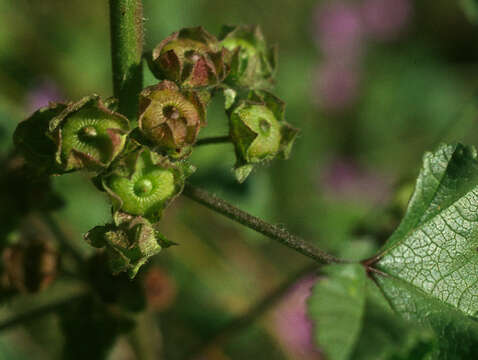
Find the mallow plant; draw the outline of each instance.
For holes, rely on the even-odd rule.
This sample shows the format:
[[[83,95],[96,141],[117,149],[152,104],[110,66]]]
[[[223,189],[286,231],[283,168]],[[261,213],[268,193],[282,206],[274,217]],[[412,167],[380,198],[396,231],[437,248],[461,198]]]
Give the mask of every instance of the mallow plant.
[[[117,337],[135,328],[136,314],[144,308],[144,294],[134,279],[152,256],[160,256],[171,245],[181,245],[181,239],[167,239],[161,232],[161,218],[175,198],[184,196],[270,238],[310,259],[320,275],[308,300],[308,314],[313,323],[314,339],[326,359],[472,359],[478,355],[478,160],[475,148],[459,144],[441,144],[426,154],[404,217],[384,246],[372,257],[354,260],[330,254],[279,226],[268,223],[207,192],[188,183],[188,177],[197,170],[190,160],[195,147],[224,142],[231,142],[237,159],[233,170],[238,183],[254,175],[254,169],[276,159],[289,159],[299,132],[299,121],[288,121],[284,101],[273,93],[277,62],[277,48],[268,44],[259,26],[244,25],[224,26],[219,34],[213,35],[202,27],[183,28],[173,33],[148,52],[143,52],[143,17],[141,0],[110,0],[110,12],[114,95],[104,99],[94,93],[83,98],[51,104],[34,112],[29,118],[19,123],[14,134],[15,153],[3,163],[2,184],[16,183],[11,194],[15,206],[2,212],[2,237],[15,230],[21,218],[38,210],[62,244],[59,251],[34,236],[20,236],[1,243],[2,252],[0,294],[3,301],[23,292],[36,292],[46,289],[61,269],[61,258],[70,251],[78,264],[79,276],[88,283],[87,290],[75,298],[37,308],[33,312],[0,324],[0,329],[5,329],[32,317],[54,311],[61,314],[61,325],[66,338],[65,351],[76,359],[91,355],[87,350],[89,341],[96,344],[95,358],[104,358]],[[107,195],[111,205],[110,221],[84,233],[84,240],[97,251],[87,260],[67,246],[61,231],[49,213],[61,206],[61,200],[50,186],[50,178],[73,172],[84,172],[98,191]],[[217,95],[223,98],[229,133],[219,137],[200,138],[201,130],[208,126],[207,106]],[[147,65],[157,80],[155,85],[142,87],[142,64]],[[402,345],[391,350],[382,345],[388,335]],[[78,321],[78,314],[83,314],[90,322]],[[79,336],[86,340],[79,344],[74,339]],[[185,357],[195,355],[186,351]]]

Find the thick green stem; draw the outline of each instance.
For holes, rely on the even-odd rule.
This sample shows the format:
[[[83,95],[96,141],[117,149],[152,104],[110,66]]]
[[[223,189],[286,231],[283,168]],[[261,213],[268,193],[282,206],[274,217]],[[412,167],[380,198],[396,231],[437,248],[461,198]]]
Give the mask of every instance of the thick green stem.
[[[278,241],[284,245],[320,263],[326,264],[335,263],[341,263],[345,261],[337,258],[314,246],[301,238],[290,233],[286,229],[268,223],[239,209],[225,201],[204,190],[196,188],[186,183],[184,191],[184,195],[227,217],[244,225],[270,238]]]
[[[136,119],[138,110],[138,96],[142,89],[142,61],[143,39],[143,9],[141,0],[110,0],[111,49],[112,53],[112,63],[113,75],[114,95],[119,101],[119,112],[131,119]]]

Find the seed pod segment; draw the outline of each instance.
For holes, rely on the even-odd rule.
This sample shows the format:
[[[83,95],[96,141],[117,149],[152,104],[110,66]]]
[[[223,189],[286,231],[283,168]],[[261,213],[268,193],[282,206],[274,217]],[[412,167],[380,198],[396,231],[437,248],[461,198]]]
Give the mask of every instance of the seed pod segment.
[[[146,263],[150,257],[155,255],[160,252],[161,246],[158,240],[160,236],[158,232],[150,222],[143,217],[123,216],[121,222],[96,227],[89,231],[84,237],[87,242],[94,247],[99,248],[105,248],[108,258],[109,266],[114,275],[123,272],[127,272],[130,278],[134,278],[140,267]]]
[[[200,92],[189,90],[180,91],[176,84],[170,81],[162,81],[158,85],[149,87],[143,90],[140,96],[140,104],[139,127],[142,133],[151,143],[157,151],[162,152],[173,158],[178,158],[183,157],[188,154],[198,135],[200,128],[206,124],[206,107],[209,100],[209,94],[206,92]]]
[[[157,78],[161,80],[165,79],[173,81],[186,88],[216,86],[225,78],[228,72],[228,67],[224,61],[227,50],[220,47],[216,38],[201,27],[195,27],[191,28],[186,28],[174,33],[159,44],[148,57],[148,63],[152,72]]]
[[[58,166],[65,172],[82,168],[95,171],[107,167],[123,149],[129,129],[129,122],[124,116],[107,108],[97,94],[86,97],[75,103],[71,103],[58,115],[49,122],[49,134],[56,144],[56,150],[55,159]]]
[[[299,131],[284,121],[284,103],[279,99],[270,93],[263,91],[254,91],[249,94],[248,99],[238,101],[236,105],[231,108],[229,112],[230,126],[230,136],[235,147],[236,156],[237,160],[235,168],[236,177],[239,182],[243,182],[250,173],[255,165],[272,159],[278,155],[284,159],[288,158],[293,143]]]
[[[101,176],[101,183],[103,188],[110,196],[113,206],[114,213],[120,212],[138,216],[142,216],[154,222],[160,219],[162,212],[173,199],[180,194],[184,186],[185,179],[190,173],[190,166],[183,163],[172,163],[166,158],[152,152],[144,147],[126,155],[113,164],[111,172]]]

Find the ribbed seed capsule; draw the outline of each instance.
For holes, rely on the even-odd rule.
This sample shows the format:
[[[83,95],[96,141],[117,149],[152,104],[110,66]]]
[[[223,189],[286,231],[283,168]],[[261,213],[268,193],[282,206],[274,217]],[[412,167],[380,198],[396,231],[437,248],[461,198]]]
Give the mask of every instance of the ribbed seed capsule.
[[[56,155],[56,162],[63,171],[85,168],[89,170],[97,170],[108,166],[123,149],[129,128],[128,120],[122,115],[107,108],[96,94],[83,99],[78,102],[69,104],[61,113],[50,121],[49,128],[50,135],[54,140],[57,146]]]
[[[118,222],[102,226],[98,226],[89,231],[85,236],[85,240],[91,245],[98,248],[106,248],[110,269],[115,274],[122,272],[127,272],[130,278],[134,278],[141,266],[145,264],[150,257],[156,255],[162,248],[160,242],[162,237],[159,233],[149,221],[142,217],[126,216],[115,217],[115,220],[122,219]]]
[[[227,74],[228,68],[224,62],[225,50],[221,49],[216,38],[201,27],[186,28],[174,33],[163,41],[152,51],[151,55],[148,59],[149,66],[154,75],[159,79],[165,79],[177,82],[183,87],[196,87],[213,86],[222,81]]]
[[[111,198],[114,211],[144,217],[154,221],[158,220],[161,216],[163,210],[169,203],[173,199],[182,191],[186,174],[182,165],[171,164],[165,159],[145,149],[142,149],[129,154],[115,165],[114,163],[112,172],[102,177],[103,188],[107,191]]]
[[[230,136],[235,147],[237,162],[235,168],[236,177],[240,182],[244,181],[252,170],[254,165],[263,162],[273,159],[277,154],[284,158],[288,158],[293,143],[299,130],[292,127],[283,120],[284,108],[284,103],[270,93],[255,91],[249,94],[249,99],[238,101],[237,105],[232,107],[229,112],[230,126]]]
[[[230,66],[230,72],[225,81],[228,85],[259,89],[270,88],[273,83],[276,71],[277,59],[277,47],[268,47],[260,27],[248,25],[243,25],[239,26],[224,26],[219,37],[221,45],[229,50],[226,57],[226,61]]]
[[[155,146],[158,151],[162,151],[173,157],[186,153],[185,149],[193,145],[196,139],[201,126],[205,125],[205,120],[206,104],[204,98],[198,93],[194,91],[180,91],[176,85],[169,81],[163,81],[157,85],[144,89],[140,96],[140,106],[139,127],[144,136]]]

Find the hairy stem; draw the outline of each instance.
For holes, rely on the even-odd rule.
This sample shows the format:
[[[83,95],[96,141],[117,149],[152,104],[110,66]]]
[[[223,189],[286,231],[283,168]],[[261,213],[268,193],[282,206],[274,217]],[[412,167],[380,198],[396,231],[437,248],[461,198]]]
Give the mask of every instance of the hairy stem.
[[[320,263],[326,264],[335,263],[342,263],[344,261],[333,256],[307,242],[301,238],[292,234],[285,229],[266,222],[235,207],[227,202],[204,190],[195,187],[189,184],[186,184],[183,194],[192,199],[221,214],[270,238],[278,241],[284,245]]]
[[[247,312],[229,321],[226,325],[210,336],[201,344],[187,354],[186,359],[196,359],[206,351],[213,345],[223,345],[230,337],[251,325],[263,314],[279,302],[290,290],[297,281],[306,276],[313,273],[317,268],[317,263],[306,267],[290,277],[282,284],[265,296],[252,306],[250,308]]]
[[[32,310],[17,315],[0,323],[0,332],[4,331],[32,320],[40,317],[57,311],[74,302],[79,300],[88,295],[85,293],[81,293],[83,294],[76,295],[44,305]]]
[[[224,136],[212,137],[211,137],[200,139],[195,143],[195,146],[199,146],[213,144],[220,144],[227,143],[231,142],[231,139],[229,135]]]
[[[119,101],[119,112],[131,119],[136,118],[138,110],[138,96],[142,89],[142,61],[143,39],[143,9],[141,0],[110,0],[111,51],[112,60],[114,95]]]

